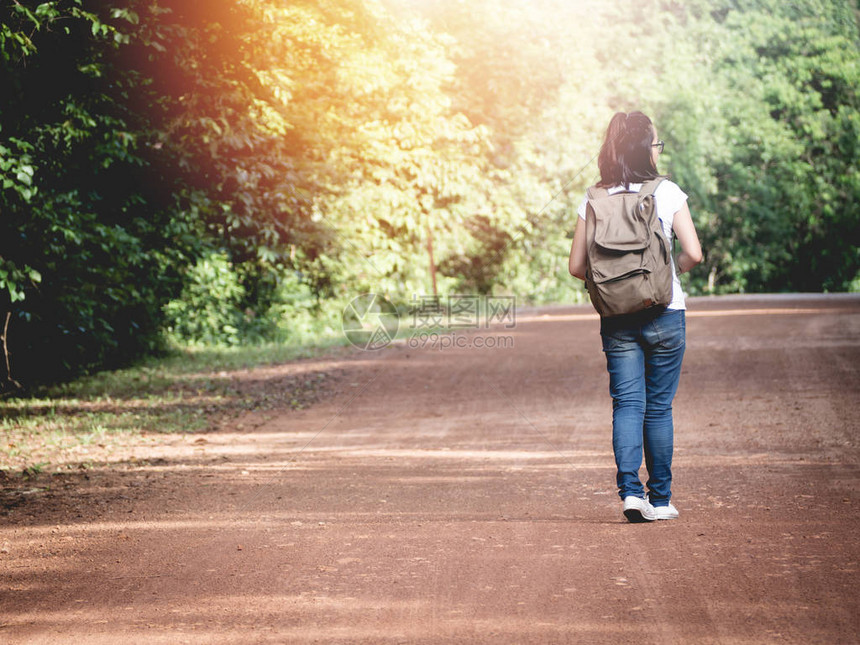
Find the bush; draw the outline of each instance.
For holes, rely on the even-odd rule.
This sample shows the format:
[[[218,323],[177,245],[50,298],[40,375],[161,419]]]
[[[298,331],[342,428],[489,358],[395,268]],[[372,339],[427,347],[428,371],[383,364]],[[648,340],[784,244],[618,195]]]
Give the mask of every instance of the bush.
[[[242,337],[243,317],[240,307],[246,293],[225,251],[211,251],[188,270],[185,285],[179,298],[170,301],[165,307],[167,322],[167,333],[180,343],[189,344],[224,345],[230,346],[239,344]]]

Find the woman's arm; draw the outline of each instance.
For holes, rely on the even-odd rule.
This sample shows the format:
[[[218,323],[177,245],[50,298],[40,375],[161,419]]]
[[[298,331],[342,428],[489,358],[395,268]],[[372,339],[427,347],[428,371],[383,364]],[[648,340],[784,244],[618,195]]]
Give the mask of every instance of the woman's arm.
[[[582,280],[585,280],[587,247],[586,246],[585,221],[577,216],[577,221],[569,259],[569,270],[570,274]]]
[[[677,258],[677,266],[679,274],[687,272],[702,261],[702,250],[687,203],[685,201],[680,210],[675,213],[673,223],[673,229],[681,246],[682,251]]]

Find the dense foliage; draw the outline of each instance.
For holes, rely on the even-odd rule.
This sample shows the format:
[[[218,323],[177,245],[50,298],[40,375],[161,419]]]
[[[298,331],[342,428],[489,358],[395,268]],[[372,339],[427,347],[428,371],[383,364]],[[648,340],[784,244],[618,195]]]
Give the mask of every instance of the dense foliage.
[[[615,110],[641,109],[652,115],[667,146],[661,164],[687,192],[707,255],[691,278],[691,292],[857,289],[860,266],[860,34],[856,4],[845,0],[736,0],[618,3],[600,1],[420,0],[206,0],[57,0],[50,3],[20,0],[0,6],[0,330],[12,377],[30,384],[120,363],[159,348],[169,336],[184,342],[229,343],[289,339],[336,315],[346,299],[366,291],[381,292],[405,306],[416,293],[510,293],[527,302],[583,300],[583,291],[566,273],[567,256],[579,198],[597,174],[594,162],[604,127]]]

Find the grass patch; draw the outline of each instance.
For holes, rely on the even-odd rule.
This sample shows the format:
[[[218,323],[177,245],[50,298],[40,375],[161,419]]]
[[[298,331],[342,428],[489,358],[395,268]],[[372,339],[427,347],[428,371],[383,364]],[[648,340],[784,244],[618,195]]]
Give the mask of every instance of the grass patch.
[[[158,441],[158,435],[166,433],[192,433],[207,429],[215,417],[239,414],[243,411],[281,407],[300,408],[312,401],[327,375],[319,373],[276,383],[269,387],[258,383],[251,387],[234,378],[230,372],[319,356],[347,342],[341,334],[320,337],[311,345],[264,345],[229,347],[172,348],[165,356],[148,358],[128,368],[101,372],[58,385],[39,389],[28,396],[0,400],[0,469],[26,476],[43,471],[85,467],[95,462],[110,460],[112,454],[129,447]]]
[[[342,332],[319,333],[305,344],[261,344],[232,347],[174,347],[164,356],[147,358],[127,368],[99,372],[70,382],[36,390],[24,397],[0,399],[0,470],[30,476],[43,472],[82,468],[99,463],[109,463],[132,447],[159,443],[159,435],[200,432],[212,426],[215,419],[251,410],[303,407],[315,399],[318,391],[330,375],[317,373],[290,380],[250,385],[232,377],[236,371],[319,356],[349,343]],[[439,334],[452,331],[443,325],[423,326],[418,330],[411,327],[409,317],[402,313],[397,338],[404,339],[416,333]]]

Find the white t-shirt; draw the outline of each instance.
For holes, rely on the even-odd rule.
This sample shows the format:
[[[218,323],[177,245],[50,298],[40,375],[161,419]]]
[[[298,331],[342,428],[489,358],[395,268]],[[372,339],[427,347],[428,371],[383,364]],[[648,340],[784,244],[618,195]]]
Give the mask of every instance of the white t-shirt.
[[[672,181],[665,179],[659,185],[654,194],[658,217],[661,222],[666,238],[671,241],[673,237],[672,231],[675,213],[677,213],[686,201],[688,196]],[[685,298],[675,266],[673,256],[672,261],[673,287],[672,300],[667,309],[685,309]],[[580,219],[586,220],[587,195],[582,201],[577,211]],[[624,191],[624,187],[619,185],[607,189],[608,194],[612,194]],[[630,191],[638,191],[642,188],[643,183],[630,183]]]

